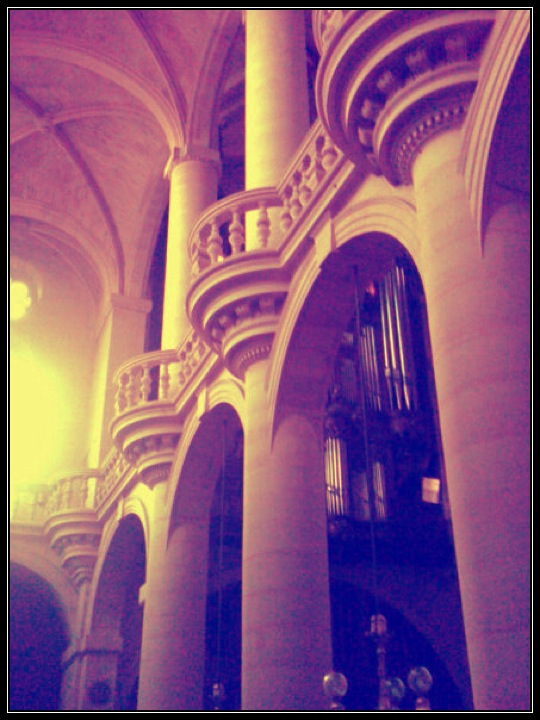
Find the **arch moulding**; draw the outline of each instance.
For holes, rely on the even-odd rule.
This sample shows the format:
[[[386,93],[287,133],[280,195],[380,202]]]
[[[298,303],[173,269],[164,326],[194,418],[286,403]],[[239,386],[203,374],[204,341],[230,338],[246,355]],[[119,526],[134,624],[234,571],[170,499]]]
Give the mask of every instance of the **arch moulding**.
[[[483,247],[484,221],[483,212],[485,183],[492,141],[502,104],[517,61],[530,33],[530,10],[499,10],[496,21],[483,57],[477,86],[463,128],[463,142],[460,162],[470,205],[480,241]]]
[[[353,239],[375,233],[383,234],[391,237],[402,246],[411,256],[420,274],[420,246],[416,230],[416,212],[414,206],[402,198],[389,196],[364,199],[347,206],[335,216],[326,213],[312,232],[313,243],[309,254],[300,268],[296,278],[292,281],[287,299],[282,312],[271,355],[271,374],[268,380],[268,398],[273,431],[275,435],[276,429],[277,407],[287,353],[301,313],[320,273],[322,264],[335,251],[345,246]]]
[[[219,406],[224,405],[229,406],[239,418],[240,424],[244,427],[244,394],[242,384],[226,371],[221,375],[199,391],[197,402],[184,422],[181,438],[177,446],[176,456],[170,471],[167,492],[167,516],[171,522],[174,507],[182,478],[183,471],[189,451],[196,437],[197,432],[201,426],[203,417]]]
[[[136,516],[141,524],[145,546],[145,561],[147,565],[148,559],[149,525],[147,508],[143,500],[139,497],[130,496],[126,499],[121,498],[116,507],[116,513],[109,518],[103,529],[98,553],[88,599],[87,610],[85,617],[85,632],[91,632],[94,619],[94,606],[104,564],[114,537],[119,528],[121,521],[130,515]]]

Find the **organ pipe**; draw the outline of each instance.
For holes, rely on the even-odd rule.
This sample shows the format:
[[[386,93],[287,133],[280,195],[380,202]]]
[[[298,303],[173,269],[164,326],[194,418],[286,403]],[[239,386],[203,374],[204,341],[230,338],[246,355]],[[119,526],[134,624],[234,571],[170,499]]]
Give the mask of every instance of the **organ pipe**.
[[[325,449],[326,481],[327,487],[328,514],[332,517],[339,517],[349,515],[349,506],[347,460],[346,444],[341,438],[331,436],[326,438]]]
[[[413,410],[416,404],[414,381],[414,367],[410,335],[410,323],[406,291],[404,269],[397,265],[379,284],[380,300],[380,310],[383,346],[384,363],[389,395],[390,410]]]

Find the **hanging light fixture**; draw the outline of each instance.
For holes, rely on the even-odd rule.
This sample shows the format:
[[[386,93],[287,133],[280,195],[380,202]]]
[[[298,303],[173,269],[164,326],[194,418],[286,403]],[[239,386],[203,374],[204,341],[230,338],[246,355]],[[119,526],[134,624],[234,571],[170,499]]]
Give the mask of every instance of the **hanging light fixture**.
[[[346,677],[342,673],[335,671],[331,671],[323,677],[323,691],[330,701],[329,710],[346,710],[341,701],[346,694],[348,689],[348,683]]]

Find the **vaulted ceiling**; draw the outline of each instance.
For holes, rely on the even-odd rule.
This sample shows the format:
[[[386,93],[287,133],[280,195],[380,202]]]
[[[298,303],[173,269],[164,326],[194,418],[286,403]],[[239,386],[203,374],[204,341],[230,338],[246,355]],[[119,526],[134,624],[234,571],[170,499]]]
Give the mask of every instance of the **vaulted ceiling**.
[[[155,239],[167,198],[167,184],[163,174],[171,150],[192,145],[216,145],[221,99],[227,110],[230,95],[241,81],[243,54],[241,43],[241,11],[199,10],[20,9],[10,11],[10,199],[11,253],[42,262],[43,242],[54,256],[62,255],[65,275],[82,274],[90,296],[99,304],[103,291],[141,295],[149,262],[149,247]]]
[[[85,450],[82,439],[98,333],[111,293],[144,298],[156,242],[168,200],[167,161],[177,147],[182,153],[204,145],[221,151],[225,162],[237,168],[243,152],[244,39],[241,10],[101,9],[10,9],[9,14],[9,117],[10,275],[27,280],[40,300],[25,320],[10,326],[13,376],[25,374],[26,398],[14,392],[13,434],[19,425],[28,434],[32,409],[40,404],[49,407],[50,421],[68,441],[69,451],[49,467],[31,468],[42,477],[66,463],[80,466]],[[54,415],[53,401],[43,392],[54,383],[42,381],[33,389],[30,356],[42,367],[49,363],[69,398],[69,409]]]

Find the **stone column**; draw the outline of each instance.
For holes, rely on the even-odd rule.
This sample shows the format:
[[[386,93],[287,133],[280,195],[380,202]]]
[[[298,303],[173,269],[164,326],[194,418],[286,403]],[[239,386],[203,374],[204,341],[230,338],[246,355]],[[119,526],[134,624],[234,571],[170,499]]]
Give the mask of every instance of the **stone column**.
[[[244,374],[246,402],[244,473],[242,641],[242,710],[320,710],[325,708],[322,687],[323,676],[332,667],[324,471],[322,430],[317,435],[304,417],[283,420],[273,443],[266,392],[266,376],[272,336],[262,336],[252,338],[249,363]],[[304,11],[287,9],[246,10],[246,189],[277,185],[309,127]],[[246,219],[246,249],[258,247],[253,216]],[[269,213],[274,240],[279,221],[277,213]]]
[[[155,497],[154,514],[151,530],[147,581],[143,591],[144,611],[138,703],[138,710],[155,711],[168,711],[203,710],[207,568],[209,527],[207,519],[184,518],[169,535],[169,520],[165,513],[164,497],[167,485],[164,481],[154,488]]]
[[[90,710],[113,711],[117,701],[116,685],[117,681],[118,662],[122,649],[122,639],[117,628],[103,628],[88,635],[83,639],[80,654],[82,664],[79,706],[81,710]]]
[[[190,234],[194,224],[205,208],[217,200],[218,162],[209,151],[198,153],[187,153],[182,156],[177,151],[169,162],[166,172],[170,181],[170,194],[168,224],[167,249],[161,349],[174,349],[180,344],[191,328],[186,309],[186,297],[191,281],[191,265],[189,243]]]
[[[246,189],[277,185],[301,141],[309,128],[309,113],[305,43],[304,9],[249,9],[245,11],[246,41],[245,179]],[[246,245],[248,250],[256,246],[256,233],[249,230],[254,217],[249,217],[247,224]],[[277,215],[272,211],[270,218],[273,229],[277,230]]]
[[[322,429],[319,433],[304,416],[292,415],[283,419],[272,442],[265,389],[266,360],[260,360],[245,370],[246,408],[244,471],[242,642],[242,709],[247,711],[270,710],[325,710],[322,681],[332,664],[323,445]]]
[[[109,424],[113,416],[115,396],[115,390],[112,378],[119,366],[128,359],[143,352],[147,314],[153,305],[149,300],[114,294],[110,297],[110,304],[106,311],[99,333],[97,350],[94,367],[94,386],[92,415],[90,421],[90,448],[88,460],[88,467],[99,467],[110,447]]]
[[[493,214],[483,245],[478,237],[469,210],[463,179],[456,169],[460,150],[460,132],[454,129],[433,137],[422,149],[412,169],[422,247],[421,272],[426,296],[447,477],[475,710],[527,710],[530,702],[529,646],[530,580],[529,497],[530,475],[529,377],[530,365],[529,211],[512,204],[500,208]]]
[[[87,612],[90,583],[90,577],[79,584],[77,591],[77,608],[75,625],[76,631],[70,647],[66,651],[62,659],[63,668],[61,694],[61,706],[63,710],[79,710],[83,708],[85,689],[82,680],[82,668],[84,657],[80,649],[85,641],[84,636],[84,620]]]

